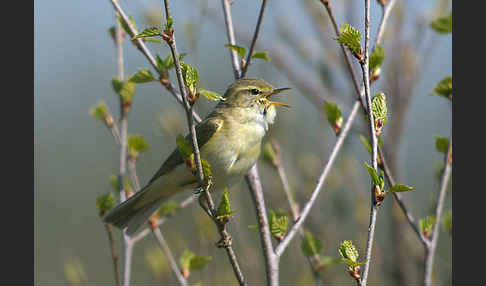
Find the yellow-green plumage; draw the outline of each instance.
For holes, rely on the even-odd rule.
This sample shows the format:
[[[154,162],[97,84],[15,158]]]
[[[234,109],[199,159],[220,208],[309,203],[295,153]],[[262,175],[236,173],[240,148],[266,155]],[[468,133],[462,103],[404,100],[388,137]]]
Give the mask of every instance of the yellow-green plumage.
[[[196,126],[197,139],[201,157],[210,164],[213,177],[213,183],[212,190],[221,190],[225,187],[230,187],[239,181],[256,162],[260,154],[262,139],[268,129],[268,125],[273,123],[276,114],[275,106],[286,106],[286,105],[268,100],[271,96],[286,89],[276,89],[261,79],[242,79],[229,86],[225,94],[224,98],[206,118]],[[157,210],[161,203],[176,193],[184,190],[193,189],[198,186],[198,180],[184,164],[184,160],[178,149],[175,149],[145,187],[130,198],[110,211],[103,220],[121,228],[127,227],[127,233],[132,234]],[[190,139],[189,134],[186,139]]]

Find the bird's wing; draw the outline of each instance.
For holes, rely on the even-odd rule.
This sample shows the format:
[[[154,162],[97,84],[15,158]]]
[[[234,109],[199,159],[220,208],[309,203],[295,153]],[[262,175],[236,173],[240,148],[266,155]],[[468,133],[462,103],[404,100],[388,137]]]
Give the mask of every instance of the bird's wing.
[[[196,131],[199,149],[201,149],[223,125],[224,120],[217,118],[211,117],[206,119],[200,123],[195,127]],[[155,175],[152,178],[149,182],[149,184],[170,171],[180,164],[184,163],[183,157],[178,148],[176,148],[162,165]],[[185,138],[189,142],[191,142],[191,138],[189,133]]]

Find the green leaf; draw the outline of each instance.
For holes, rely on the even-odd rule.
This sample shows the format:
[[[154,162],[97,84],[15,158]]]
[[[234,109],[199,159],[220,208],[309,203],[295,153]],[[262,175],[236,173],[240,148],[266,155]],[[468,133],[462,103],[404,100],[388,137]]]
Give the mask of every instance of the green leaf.
[[[191,262],[192,258],[196,256],[194,253],[189,250],[185,249],[179,260],[181,267],[181,268],[185,269],[189,269],[190,267]]]
[[[260,229],[258,225],[249,225],[248,228],[250,229],[259,230]]]
[[[452,100],[452,76],[447,76],[439,82],[433,90],[432,93],[433,94],[447,98],[451,100]]]
[[[161,31],[156,27],[151,27],[145,29],[140,33],[132,38],[132,40],[134,39],[150,37],[161,36]]]
[[[191,144],[180,134],[179,134],[176,139],[176,143],[179,150],[184,158],[186,158],[193,154],[193,148]]]
[[[414,190],[416,189],[413,187],[401,184],[395,184],[387,191],[390,192],[402,192]]]
[[[100,216],[102,216],[105,214],[115,206],[115,201],[112,193],[110,191],[109,193],[99,196],[96,201],[96,207],[99,211]]]
[[[369,141],[362,135],[360,135],[360,138],[363,144],[369,153],[372,153],[372,147]]]
[[[430,27],[436,31],[437,33],[444,34],[452,33],[452,11],[448,16],[440,17],[434,20],[430,23]]]
[[[116,78],[112,78],[112,85],[116,93],[121,97],[122,101],[122,102],[127,103],[131,102],[136,89],[136,83],[129,80],[125,81],[121,81]]]
[[[199,270],[203,268],[207,263],[208,262],[212,260],[212,256],[199,256],[195,254],[189,250],[186,249],[183,253],[180,258],[180,262],[181,268],[191,270]]]
[[[123,29],[126,33],[126,34],[131,35],[130,30],[128,26],[120,16],[118,16],[118,19]],[[132,16],[129,16],[129,21],[130,19],[131,24],[135,31],[135,34],[137,34],[137,30],[135,22]]]
[[[163,65],[165,69],[166,70],[170,70],[174,68],[175,66],[175,65],[172,54],[169,54],[163,61]],[[188,54],[186,53],[182,53],[180,54],[179,55],[179,60],[182,61],[182,59]],[[181,64],[182,66],[182,63]]]
[[[227,218],[229,219],[232,215],[232,214],[236,212],[236,210],[232,210],[231,207],[231,205],[229,200],[228,191],[226,187],[223,192],[221,201],[217,211],[217,219],[223,219]]]
[[[380,178],[377,173],[375,169],[366,162],[365,161],[365,165],[372,180],[375,185],[381,185],[381,181]]]
[[[128,149],[129,153],[133,154],[136,156],[140,153],[147,151],[149,148],[149,146],[141,135],[135,135],[132,134],[128,135]]]
[[[167,23],[165,25],[165,32],[168,34],[172,31],[173,27],[173,19],[170,15],[167,20]]]
[[[115,26],[111,26],[108,30],[109,35],[111,36],[114,41],[116,37],[116,30]]]
[[[435,223],[435,215],[431,215],[433,216],[428,216],[424,218],[419,220],[419,226],[421,233],[422,233],[427,237],[429,237],[432,233],[433,228]]]
[[[263,51],[258,51],[260,52],[254,52],[252,56],[252,58],[255,58],[262,59],[268,62],[270,61],[270,59],[267,52]]]
[[[201,158],[201,160],[202,170],[205,178],[212,176],[212,173],[210,164],[205,159]]]
[[[100,120],[104,120],[106,115],[108,114],[108,109],[106,105],[103,101],[102,101],[98,103],[98,105],[90,109],[90,114],[95,118]]]
[[[449,146],[449,139],[445,137],[435,136],[434,137],[436,142],[435,146],[437,151],[443,153],[443,154],[447,154]]]
[[[197,256],[197,255],[191,259],[190,268],[192,270],[199,270],[204,268],[206,264],[212,260],[212,257],[210,256]]]
[[[338,249],[338,251],[341,257],[341,259],[344,263],[353,268],[363,264],[367,261],[359,262],[358,261],[359,256],[358,252],[353,244],[351,240],[344,240],[340,245]]]
[[[244,58],[247,53],[247,50],[243,47],[235,45],[226,44],[225,47],[229,48],[237,52],[241,58]]]
[[[340,109],[338,105],[329,101],[325,101],[324,104],[324,109],[327,116],[327,118],[330,124],[332,125],[336,122],[340,120],[342,120],[342,114]]]
[[[146,42],[159,43],[159,44],[162,43],[162,40],[157,38],[145,38],[145,40]]]
[[[378,69],[380,68],[384,60],[385,56],[385,52],[384,48],[380,45],[377,45],[374,49],[370,57],[370,62],[369,62],[371,73],[373,73]]]
[[[203,89],[199,89],[199,94],[200,94],[207,98],[207,99],[215,101],[222,100],[224,101],[225,99],[222,95],[218,94],[218,93]]]
[[[338,42],[348,47],[351,52],[356,56],[359,56],[361,53],[361,44],[360,46],[361,35],[359,31],[355,28],[347,23],[344,24],[340,26],[340,36],[334,39],[338,41]]]
[[[139,69],[139,71],[134,75],[130,78],[130,81],[137,83],[145,83],[155,81],[157,80],[153,75],[150,70],[146,69]]]
[[[270,230],[273,236],[277,238],[282,238],[285,234],[287,230],[288,221],[288,217],[284,215],[277,216],[277,214],[273,211],[270,212],[269,222],[270,226]]]
[[[120,183],[118,177],[114,175],[111,175],[109,178],[110,183],[114,191],[120,191],[121,187],[120,189]]]
[[[181,68],[184,81],[187,87],[192,94],[196,94],[197,87],[198,83],[198,70],[189,65],[181,61]]]
[[[310,256],[318,255],[322,250],[322,242],[317,238],[313,236],[311,232],[307,231],[305,231],[304,237],[301,243],[301,248],[305,256],[309,257]]]
[[[156,58],[156,63],[157,69],[159,73],[159,74],[163,74],[167,72],[167,68],[166,70],[164,63],[164,59],[163,61],[162,59],[157,53]]]
[[[372,109],[375,121],[375,123],[377,135],[381,134],[380,133],[381,128],[385,125],[387,121],[386,117],[387,115],[387,111],[386,98],[384,93],[377,93],[372,99]]]
[[[159,208],[158,213],[161,216],[172,215],[174,214],[176,210],[181,209],[181,208],[180,204],[173,202],[169,202],[164,204]]]

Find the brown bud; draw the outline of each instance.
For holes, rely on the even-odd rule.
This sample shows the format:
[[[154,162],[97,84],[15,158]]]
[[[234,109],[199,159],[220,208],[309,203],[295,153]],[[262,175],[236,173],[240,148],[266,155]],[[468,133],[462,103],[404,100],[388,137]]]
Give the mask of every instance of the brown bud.
[[[190,273],[189,269],[183,268],[181,271],[181,273],[184,278],[188,278],[190,274]]]

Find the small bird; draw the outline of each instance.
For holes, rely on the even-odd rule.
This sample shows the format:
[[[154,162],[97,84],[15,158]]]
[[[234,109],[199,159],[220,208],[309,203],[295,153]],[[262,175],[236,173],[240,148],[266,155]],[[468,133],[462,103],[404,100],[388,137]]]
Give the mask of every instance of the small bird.
[[[221,190],[225,187],[230,187],[239,181],[257,161],[261,151],[262,140],[269,127],[273,123],[276,116],[276,106],[289,107],[289,105],[269,100],[270,97],[290,88],[274,88],[262,79],[256,78],[239,79],[229,86],[222,99],[211,113],[195,127],[201,158],[209,163],[212,174],[212,189]],[[173,195],[184,190],[194,189],[199,186],[198,179],[186,165],[183,156],[177,147],[162,165],[146,186],[129,198],[108,212],[104,218],[104,222],[113,224],[121,229],[127,228],[126,233],[130,235],[136,232],[141,225],[159,208],[161,204]],[[191,142],[189,134],[185,139]]]

